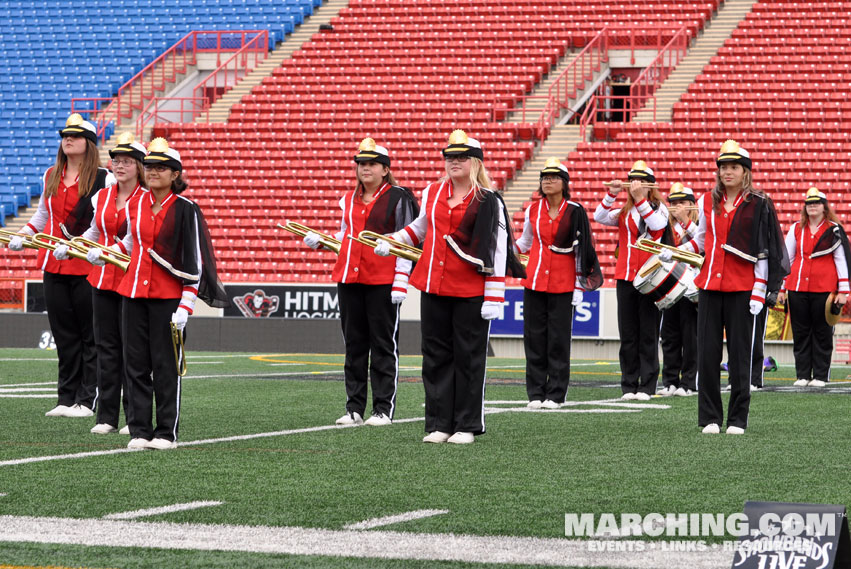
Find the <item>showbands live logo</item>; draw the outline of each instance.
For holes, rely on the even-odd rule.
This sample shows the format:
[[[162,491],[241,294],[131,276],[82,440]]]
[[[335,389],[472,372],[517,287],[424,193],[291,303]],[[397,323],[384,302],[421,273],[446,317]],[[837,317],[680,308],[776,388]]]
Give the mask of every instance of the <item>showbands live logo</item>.
[[[234,304],[245,317],[261,318],[270,316],[278,310],[280,303],[278,295],[268,295],[261,289],[257,289],[252,292],[249,292],[242,295],[233,297]]]

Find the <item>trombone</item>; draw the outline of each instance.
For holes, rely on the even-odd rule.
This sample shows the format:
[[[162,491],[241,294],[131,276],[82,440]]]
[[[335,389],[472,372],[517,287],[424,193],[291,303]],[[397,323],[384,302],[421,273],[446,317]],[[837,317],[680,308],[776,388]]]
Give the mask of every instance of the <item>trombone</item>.
[[[74,237],[69,241],[52,235],[41,233],[37,233],[31,238],[36,247],[53,251],[60,245],[64,245],[68,247],[68,255],[73,258],[87,260],[87,254],[90,248],[94,247],[102,250],[99,258],[118,267],[123,271],[126,271],[129,265],[130,257],[123,253],[106,248],[100,244],[82,237]]]
[[[19,237],[23,238],[23,247],[31,249],[39,249],[38,245],[34,244],[31,236],[4,229],[0,229],[0,243],[8,245],[13,237]]]
[[[646,238],[642,238],[637,240],[635,245],[630,244],[630,247],[636,249],[654,254],[658,254],[663,248],[668,249],[672,251],[672,258],[679,261],[684,262],[696,268],[700,268],[704,261],[704,257],[700,254],[687,251],[668,245],[657,242]]]
[[[129,255],[103,245],[80,236],[70,239],[70,244],[77,247],[81,251],[88,253],[88,249],[97,248],[101,250],[99,258],[106,262],[114,265],[126,272],[131,259]]]
[[[328,235],[316,231],[305,225],[295,222],[288,222],[284,225],[278,223],[276,226],[281,229],[288,231],[296,235],[303,237],[312,232],[320,236],[320,243],[338,255],[341,247],[341,241]]]
[[[660,187],[658,183],[653,183],[641,181],[642,186],[649,189],[659,189]],[[626,182],[621,182],[621,186],[629,187],[632,181],[628,181]],[[613,182],[603,182],[603,185],[607,187],[611,187],[614,185]]]
[[[520,253],[517,253],[516,255],[520,261],[525,268],[528,264],[529,260],[529,255]]]
[[[422,253],[421,249],[414,247],[393,239],[381,234],[370,231],[361,231],[357,237],[350,235],[348,237],[365,245],[375,248],[379,240],[383,240],[390,243],[390,254],[405,259],[415,262],[419,260]]]
[[[185,376],[187,370],[185,356],[183,334],[181,330],[179,330],[174,322],[170,322],[172,340],[178,376],[182,377]]]

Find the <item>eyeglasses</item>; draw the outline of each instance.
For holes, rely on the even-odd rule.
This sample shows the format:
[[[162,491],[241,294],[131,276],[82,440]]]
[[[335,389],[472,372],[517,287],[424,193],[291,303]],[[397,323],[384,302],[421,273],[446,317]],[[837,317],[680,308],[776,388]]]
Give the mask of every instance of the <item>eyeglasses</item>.
[[[555,175],[544,175],[541,179],[542,182],[555,182],[559,180],[561,176]]]
[[[167,166],[163,165],[153,165],[145,164],[144,169],[149,171],[164,172],[171,169]]]
[[[133,164],[135,160],[129,159],[113,159],[112,162],[113,166],[129,166]]]
[[[448,162],[464,162],[470,159],[470,156],[466,155],[462,155],[458,156],[445,156],[445,161]]]

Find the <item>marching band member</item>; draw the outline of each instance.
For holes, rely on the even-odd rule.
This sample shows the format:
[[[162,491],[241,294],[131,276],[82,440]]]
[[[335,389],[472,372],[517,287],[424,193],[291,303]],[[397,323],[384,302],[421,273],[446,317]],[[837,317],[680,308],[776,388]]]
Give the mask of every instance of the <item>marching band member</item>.
[[[786,279],[784,288],[788,290],[788,305],[792,330],[797,380],[795,386],[823,387],[829,380],[833,346],[833,326],[826,321],[825,308],[830,293],[836,293],[835,304],[844,305],[849,291],[849,273],[851,269],[851,254],[847,236],[836,215],[830,206],[824,193],[813,187],[807,191],[800,221],[794,223],[787,233],[785,243],[791,263],[791,273]],[[787,296],[784,289],[778,297],[778,302],[784,302]]]
[[[131,256],[130,264],[118,288],[123,300],[121,317],[128,399],[132,409],[127,418],[131,437],[128,448],[170,449],[175,447],[179,428],[181,378],[178,374],[170,325],[174,323],[181,335],[198,296],[210,306],[223,307],[227,305],[227,297],[218,277],[208,229],[199,207],[180,194],[188,187],[182,177],[182,163],[178,152],[170,148],[164,139],[158,138],[150,142],[144,166],[148,190],[142,190],[126,204],[127,233],[117,247]],[[89,252],[89,260],[96,264],[101,251],[93,247]],[[152,423],[153,397],[156,397],[156,429]]]
[[[468,444],[485,431],[484,400],[487,350],[490,322],[502,312],[506,275],[526,276],[515,254],[508,213],[500,196],[490,188],[490,181],[484,166],[482,144],[457,129],[450,135],[447,147],[442,150],[447,176],[425,188],[420,213],[415,221],[390,237],[409,245],[423,244],[422,256],[411,274],[411,284],[422,291],[421,313],[423,366],[422,374],[425,391],[425,442]],[[381,256],[389,253],[389,242],[381,241],[374,251]]]
[[[615,272],[618,309],[618,325],[621,342],[619,353],[623,399],[649,400],[655,393],[659,372],[658,348],[660,312],[650,297],[639,292],[632,284],[639,270],[652,254],[629,247],[644,237],[659,241],[668,225],[668,212],[655,185],[656,181],[653,171],[643,160],[635,162],[628,175],[630,183],[625,204],[619,210],[612,207],[623,185],[618,181],[611,182],[611,187],[594,213],[594,220],[604,225],[618,227],[618,258]]]
[[[695,303],[697,290],[693,290],[663,312],[660,334],[663,358],[662,375],[663,389],[658,393],[663,396],[688,396],[696,393],[697,355],[697,307]],[[668,194],[669,224],[672,230],[673,245],[678,246],[694,238],[697,232],[698,213],[696,209],[693,190],[678,182],[672,185]]]
[[[42,248],[38,254],[37,263],[43,271],[44,292],[50,326],[56,345],[58,360],[58,405],[45,416],[88,417],[93,415],[96,404],[97,372],[97,355],[94,344],[92,318],[92,287],[86,279],[93,267],[83,259],[58,260]],[[80,235],[88,228],[93,215],[92,200],[99,190],[115,183],[115,178],[107,169],[99,167],[96,127],[76,113],[67,118],[65,127],[60,130],[61,142],[54,165],[47,170],[43,177],[43,190],[36,212],[21,230],[22,237],[12,239],[8,248],[19,251],[23,244],[23,236],[31,236],[41,232],[64,239]]]
[[[764,304],[774,300],[784,278],[789,272],[789,265],[773,203],[763,192],[753,187],[751,170],[752,162],[748,152],[733,140],[728,140],[722,146],[716,161],[716,187],[698,201],[700,216],[697,233],[693,239],[680,247],[685,250],[705,252],[706,260],[695,283],[700,290],[698,305],[698,340],[699,424],[707,434],[718,434],[723,420],[720,381],[724,331],[727,339],[729,379],[731,386],[726,433],[743,434],[748,424],[753,353],[756,347],[761,347],[764,333]]]
[[[582,300],[584,290],[595,290],[601,285],[603,279],[593,242],[588,217],[582,205],[570,200],[568,169],[556,158],[549,158],[540,174],[539,199],[526,209],[523,232],[515,244],[520,252],[529,252],[524,289],[524,344],[526,356],[526,387],[530,408],[556,409],[565,402],[569,381],[573,310]]]
[[[357,185],[340,199],[342,214],[341,229],[336,236],[342,243],[332,277],[337,284],[341,322],[346,352],[344,374],[347,398],[345,414],[335,422],[339,425],[358,425],[363,424],[369,382],[372,386],[372,414],[365,422],[368,426],[390,425],[395,412],[398,383],[400,306],[407,294],[407,284],[413,262],[400,258],[384,258],[374,255],[371,248],[345,236],[357,237],[363,229],[383,234],[396,231],[408,225],[419,213],[418,203],[409,189],[398,186],[390,170],[391,161],[387,149],[376,144],[372,138],[364,138],[354,158]],[[315,249],[320,245],[317,233],[307,233],[303,242]]]
[[[89,274],[88,280],[92,287],[93,327],[95,344],[98,352],[97,385],[98,400],[96,425],[90,431],[96,434],[108,434],[117,430],[123,388],[125,417],[130,410],[127,400],[123,361],[120,318],[122,298],[116,291],[125,273],[111,263],[95,267]],[[82,236],[87,239],[98,242],[105,248],[109,247],[126,234],[126,214],[124,206],[144,186],[144,174],[142,161],[146,153],[145,147],[137,141],[131,132],[119,136],[117,146],[109,151],[113,170],[117,183],[106,188],[94,195],[91,201],[94,213],[90,226]],[[67,260],[67,246],[61,244],[52,254],[59,260]]]

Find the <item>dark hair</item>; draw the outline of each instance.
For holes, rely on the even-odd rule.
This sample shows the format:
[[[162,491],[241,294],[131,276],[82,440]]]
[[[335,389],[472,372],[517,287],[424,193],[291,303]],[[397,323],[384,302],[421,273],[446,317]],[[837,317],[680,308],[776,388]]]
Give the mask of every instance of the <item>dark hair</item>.
[[[569,184],[562,176],[557,176],[562,182],[562,195],[565,200],[570,200],[570,195]],[[538,195],[545,197],[545,195],[542,189],[542,177],[539,181]]]
[[[180,194],[188,188],[187,182],[183,179],[182,175],[182,171],[178,171],[178,175],[176,179],[172,183],[171,191],[175,194]]]

